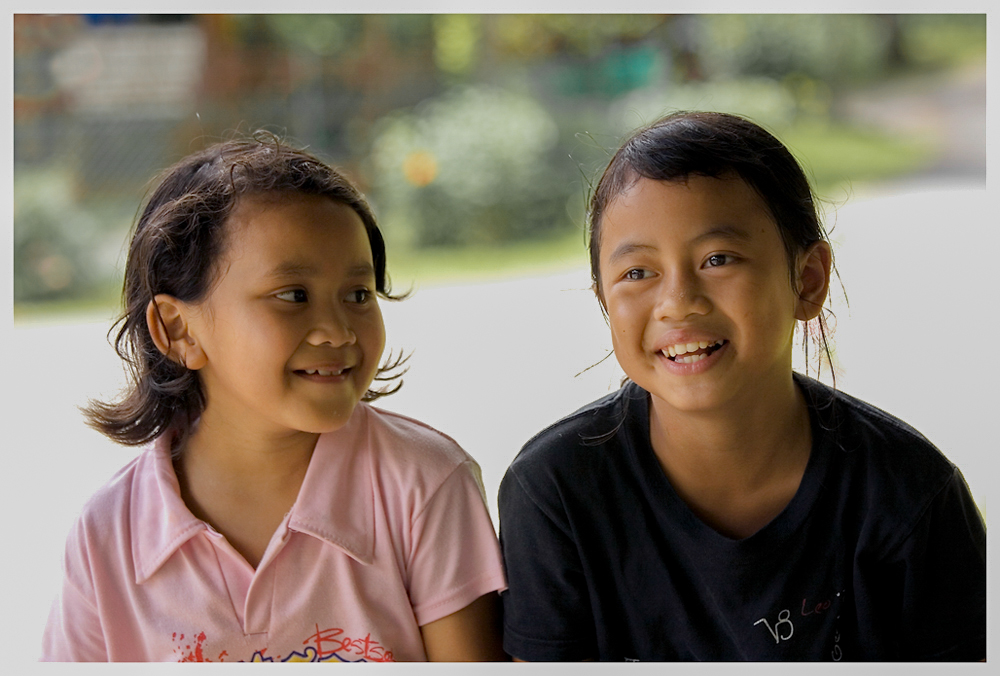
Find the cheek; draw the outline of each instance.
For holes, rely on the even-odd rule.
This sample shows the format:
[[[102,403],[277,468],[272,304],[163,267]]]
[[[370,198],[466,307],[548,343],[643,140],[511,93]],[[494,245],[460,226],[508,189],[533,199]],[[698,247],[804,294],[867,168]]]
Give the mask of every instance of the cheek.
[[[638,322],[635,309],[632,305],[612,296],[607,301],[606,307],[608,320],[614,346],[617,351],[620,345],[632,339],[634,335],[640,334],[642,329]]]
[[[371,313],[366,319],[364,323],[364,348],[366,352],[372,353],[373,361],[378,362],[384,350],[386,338],[384,324],[380,308],[376,308],[375,312]]]

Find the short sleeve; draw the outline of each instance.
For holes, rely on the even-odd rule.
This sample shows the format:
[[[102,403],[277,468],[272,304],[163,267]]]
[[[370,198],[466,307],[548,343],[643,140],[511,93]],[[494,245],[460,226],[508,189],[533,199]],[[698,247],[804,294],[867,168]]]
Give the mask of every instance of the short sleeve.
[[[960,472],[956,469],[951,479],[934,499],[915,529],[891,558],[890,564],[899,571],[902,581],[902,602],[899,639],[902,659],[954,661],[980,660],[986,658],[986,533],[981,515]]]
[[[81,528],[79,522],[67,540],[63,584],[60,594],[53,603],[43,637],[41,661],[66,662],[99,662],[108,661],[107,648],[89,574],[89,563],[79,535]]]
[[[412,546],[409,558],[409,593],[417,623],[422,626],[463,609],[482,595],[505,588],[505,581],[497,537],[485,502],[478,466],[474,461],[469,460],[462,463],[446,478],[414,520],[412,527]]]
[[[509,588],[502,594],[504,613],[504,650],[512,656],[527,661],[573,661],[597,658],[596,635],[585,575],[576,543],[563,515],[554,504],[543,509],[529,494],[512,467],[503,479],[499,492],[500,538]]]

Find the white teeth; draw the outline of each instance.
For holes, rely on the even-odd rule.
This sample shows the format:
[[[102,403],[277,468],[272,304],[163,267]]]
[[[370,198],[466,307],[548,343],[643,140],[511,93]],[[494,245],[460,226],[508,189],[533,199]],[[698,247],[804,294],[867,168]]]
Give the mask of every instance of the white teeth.
[[[723,341],[722,339],[713,342],[701,341],[667,346],[663,351],[670,357],[677,357],[700,349],[704,349],[716,345],[721,345]],[[675,360],[684,363],[691,363],[688,361],[684,361],[679,358]]]
[[[306,369],[305,372],[310,375],[330,376],[335,375],[339,375],[344,372],[342,368],[340,371],[330,371],[318,369]]]
[[[674,361],[685,364],[689,364],[697,362],[703,359],[707,358],[707,354],[702,353],[702,354],[679,357]]]

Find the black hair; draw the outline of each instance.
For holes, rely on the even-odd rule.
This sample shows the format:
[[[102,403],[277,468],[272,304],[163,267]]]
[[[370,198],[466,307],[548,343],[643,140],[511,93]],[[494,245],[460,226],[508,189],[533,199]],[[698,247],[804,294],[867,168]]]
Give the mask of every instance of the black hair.
[[[692,175],[719,178],[736,174],[757,193],[769,210],[776,224],[785,249],[791,276],[798,256],[816,242],[829,240],[819,218],[812,189],[800,165],[788,149],[774,136],[759,125],[743,117],[727,113],[681,111],[666,116],[632,133],[610,160],[590,198],[587,220],[592,285],[605,312],[599,272],[601,219],[610,204],[642,178],[660,181],[683,181]],[[824,313],[828,310],[822,309],[818,316],[804,327],[803,348],[808,369],[810,340],[814,340],[825,356],[835,382],[828,339],[829,329]],[[817,376],[823,362],[818,359]]]
[[[115,350],[129,367],[130,384],[121,401],[108,403],[92,400],[83,410],[87,424],[119,443],[132,446],[148,443],[169,429],[174,435],[174,448],[179,448],[207,403],[198,374],[160,352],[147,327],[146,309],[157,294],[168,294],[191,304],[205,299],[214,281],[215,267],[225,244],[226,222],[240,199],[252,196],[275,196],[290,193],[324,196],[353,209],[362,220],[372,251],[377,295],[390,301],[406,297],[392,295],[386,269],[385,243],[371,209],[363,195],[346,177],[312,154],[287,144],[269,132],[258,132],[250,137],[220,142],[188,156],[161,174],[159,181],[140,212],[130,240],[123,287],[123,312],[114,326],[121,324],[114,342]],[[396,381],[403,373],[391,374],[406,361],[401,355],[393,361],[390,355],[374,377],[378,381]],[[368,390],[362,400],[370,401],[399,390],[401,381],[392,386]]]

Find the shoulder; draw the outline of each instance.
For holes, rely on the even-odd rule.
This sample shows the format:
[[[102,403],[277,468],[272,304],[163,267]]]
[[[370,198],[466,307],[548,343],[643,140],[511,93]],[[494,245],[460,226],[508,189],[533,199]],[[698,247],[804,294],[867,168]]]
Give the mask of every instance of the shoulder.
[[[822,434],[833,440],[840,451],[851,454],[861,453],[876,466],[901,470],[904,475],[922,474],[949,478],[956,468],[934,444],[912,426],[893,415],[857,397],[835,390],[812,379],[796,377],[810,401],[816,425]]]
[[[145,472],[150,471],[147,464],[149,450],[146,449],[122,468],[87,500],[67,536],[65,550],[66,573],[80,588],[87,588],[94,573],[101,571],[132,569],[132,533],[133,511],[137,490]]]
[[[797,377],[810,402],[814,419],[814,432],[829,444],[839,464],[849,469],[852,475],[848,480],[855,481],[875,513],[892,512],[919,516],[948,485],[961,480],[957,467],[927,438],[909,424],[881,409],[856,397],[832,389],[813,380]]]
[[[513,490],[523,491],[536,501],[571,499],[570,494],[595,498],[592,491],[600,488],[602,493],[611,493],[629,471],[629,449],[636,441],[641,429],[647,426],[646,393],[631,381],[617,391],[590,403],[542,430],[526,443],[509,467],[501,483],[501,503],[504,493]]]
[[[99,532],[108,530],[130,514],[135,490],[145,474],[152,471],[145,456],[150,453],[150,449],[145,449],[119,470],[99,489],[87,501],[82,508],[77,527]]]
[[[367,430],[371,443],[377,448],[379,455],[390,461],[398,461],[430,467],[454,467],[473,458],[450,436],[422,422],[401,414],[374,407],[364,403],[359,405],[364,408]]]
[[[519,471],[544,465],[575,464],[577,460],[589,459],[606,454],[609,446],[620,444],[622,436],[628,436],[629,430],[625,424],[630,416],[634,416],[645,403],[646,394],[631,382],[618,390],[584,406],[542,430],[531,438],[524,446],[510,467]]]
[[[361,404],[366,444],[371,460],[372,479],[381,486],[383,495],[405,495],[413,508],[419,511],[421,505],[427,504],[444,485],[474,484],[478,493],[483,494],[481,471],[477,462],[451,437],[424,423],[400,414]],[[447,481],[454,476],[453,482]]]

